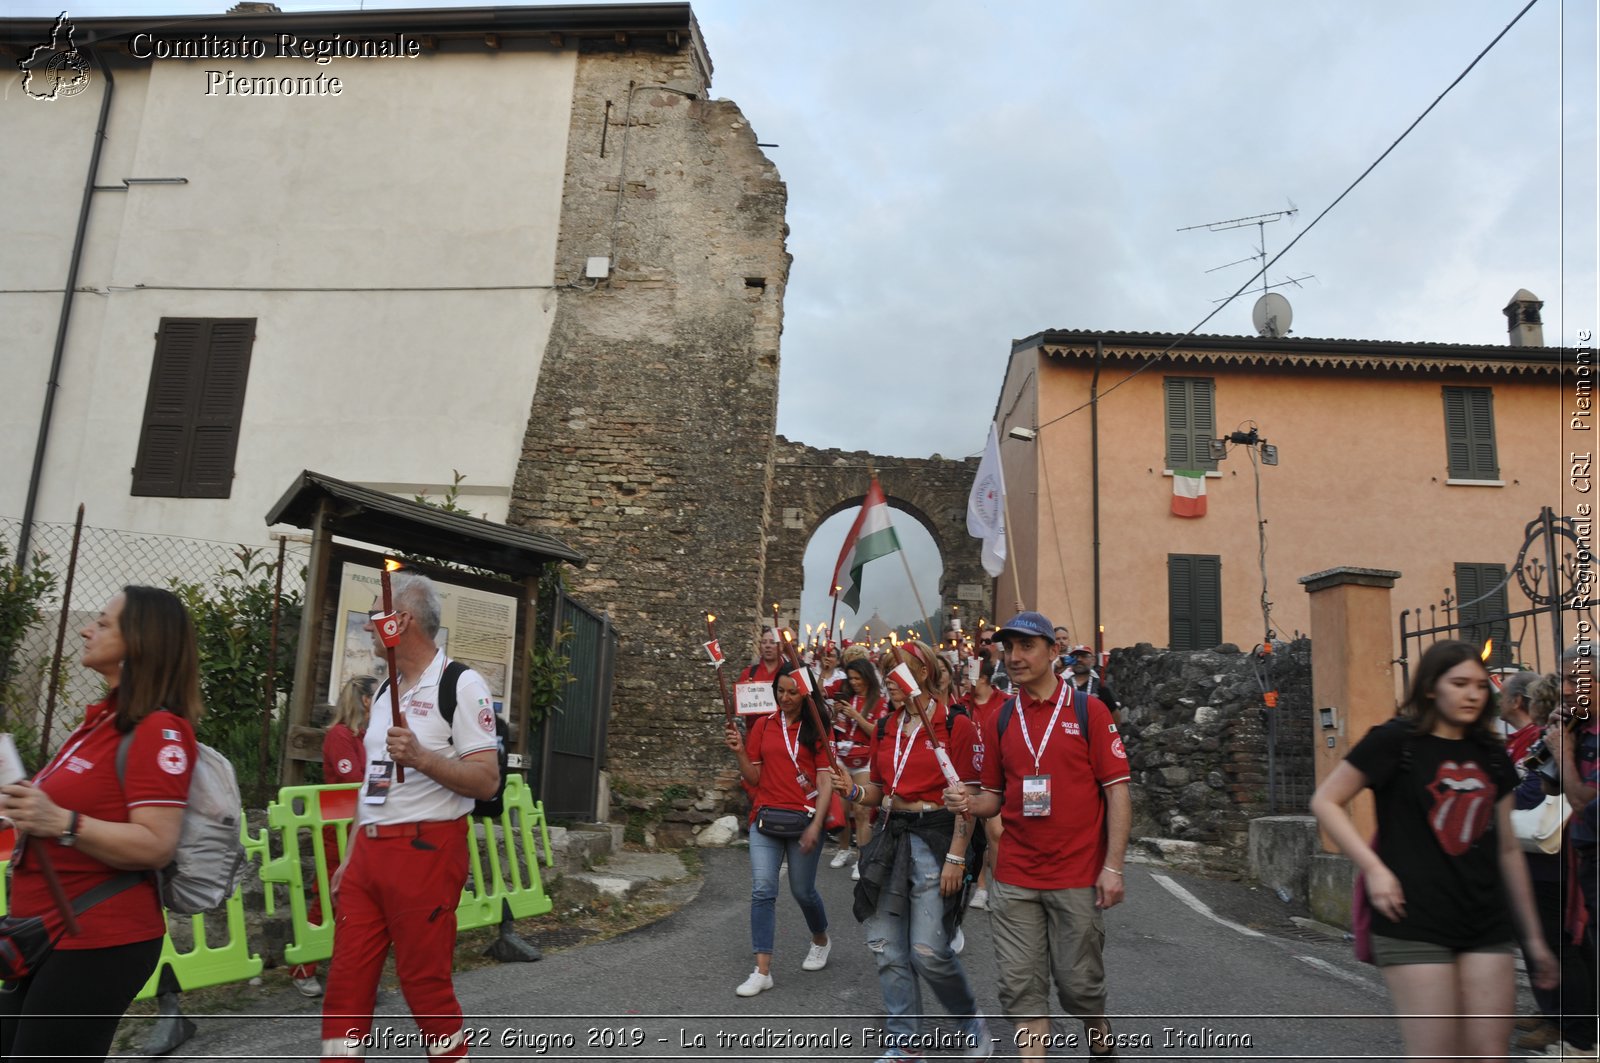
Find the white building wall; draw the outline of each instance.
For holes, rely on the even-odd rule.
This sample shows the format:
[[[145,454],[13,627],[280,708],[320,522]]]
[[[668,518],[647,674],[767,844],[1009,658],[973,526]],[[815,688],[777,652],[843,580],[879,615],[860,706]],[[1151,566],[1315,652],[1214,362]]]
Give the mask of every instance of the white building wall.
[[[494,54],[477,48],[409,59],[339,59],[323,67],[303,61],[121,60],[98,184],[120,186],[122,178],[185,177],[189,183],[95,193],[83,264],[75,303],[36,519],[65,522],[81,500],[93,525],[242,542],[265,540],[264,514],[302,468],[410,494],[465,473],[463,506],[502,520],[555,305],[552,284],[576,60],[575,50]],[[133,498],[130,488],[157,330],[162,317],[252,317],[258,319],[231,499]],[[0,102],[8,146],[0,163],[0,290],[60,287],[64,279],[104,79],[97,77],[87,93],[45,104],[14,92]],[[60,303],[59,294],[0,294],[0,376],[9,399],[0,410],[0,515],[21,516]],[[231,69],[243,77],[338,76],[341,95],[284,98],[207,95],[208,70]]]

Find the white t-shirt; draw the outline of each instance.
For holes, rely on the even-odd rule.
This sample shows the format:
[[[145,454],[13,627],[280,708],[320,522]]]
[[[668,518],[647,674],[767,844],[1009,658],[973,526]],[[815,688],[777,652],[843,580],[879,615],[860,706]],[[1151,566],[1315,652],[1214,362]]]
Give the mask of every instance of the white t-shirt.
[[[471,753],[498,748],[492,701],[488,687],[480,675],[469,668],[459,677],[453,725],[445,722],[438,710],[439,681],[447,661],[443,651],[438,652],[416,685],[399,697],[407,723],[422,747],[459,759]],[[471,813],[474,799],[454,793],[414,767],[407,769],[405,782],[392,781],[384,804],[359,804],[359,821],[364,824],[387,824],[456,819]],[[387,761],[387,732],[392,725],[391,694],[387,687],[374,700],[364,742],[369,777],[375,762]]]

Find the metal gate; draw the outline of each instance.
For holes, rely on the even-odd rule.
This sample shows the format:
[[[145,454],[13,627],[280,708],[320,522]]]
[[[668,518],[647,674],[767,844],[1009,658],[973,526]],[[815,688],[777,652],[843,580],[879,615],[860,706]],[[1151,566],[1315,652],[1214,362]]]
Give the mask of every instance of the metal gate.
[[[1427,627],[1418,627],[1424,620],[1424,610],[1405,609],[1400,615],[1400,657],[1403,687],[1410,687],[1409,654],[1443,638],[1486,644],[1486,660],[1492,665],[1516,665],[1542,672],[1552,670],[1564,649],[1578,641],[1593,641],[1595,628],[1595,599],[1591,577],[1593,558],[1588,546],[1588,528],[1581,537],[1572,517],[1557,517],[1550,507],[1543,507],[1538,517],[1525,525],[1525,539],[1513,566],[1498,581],[1482,580],[1474,597],[1458,601],[1454,589],[1447,588],[1438,604],[1426,607]],[[1511,610],[1513,586],[1526,607]]]
[[[538,791],[548,818],[593,822],[597,816],[599,772],[605,767],[604,755],[618,637],[607,616],[598,615],[561,592],[556,597],[552,631],[559,632],[570,628],[570,636],[560,643],[561,652],[567,657],[573,679],[552,709],[544,728],[543,752]]]

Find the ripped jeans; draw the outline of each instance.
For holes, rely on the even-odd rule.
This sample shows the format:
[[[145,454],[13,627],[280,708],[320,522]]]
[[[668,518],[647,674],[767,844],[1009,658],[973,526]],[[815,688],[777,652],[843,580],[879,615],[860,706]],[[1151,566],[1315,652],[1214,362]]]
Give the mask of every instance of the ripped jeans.
[[[943,927],[944,901],[938,889],[943,858],[935,855],[921,837],[910,835],[912,881],[905,915],[885,914],[883,906],[865,921],[867,945],[876,958],[881,991],[886,1013],[886,1046],[904,1046],[918,1034],[922,1008],[919,980],[926,983],[949,1015],[966,1018],[962,1031],[976,1037],[980,1034],[976,1000],[959,959],[952,953]]]

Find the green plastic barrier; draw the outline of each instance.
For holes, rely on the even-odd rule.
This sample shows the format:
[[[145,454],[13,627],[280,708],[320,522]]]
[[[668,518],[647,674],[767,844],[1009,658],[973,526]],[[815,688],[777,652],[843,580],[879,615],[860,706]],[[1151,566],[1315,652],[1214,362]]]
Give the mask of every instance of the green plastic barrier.
[[[543,845],[547,867],[553,861],[542,802],[536,802],[521,775],[513,774],[507,778],[503,811],[498,818],[484,817],[471,820],[469,839],[470,890],[464,890],[457,912],[458,929],[466,930],[500,923],[507,902],[515,919],[550,912],[553,902],[543,890],[534,835],[535,826]]]
[[[0,917],[8,913],[8,899],[7,888],[9,863],[14,850],[15,838],[15,833],[13,828],[8,825],[0,829]]]
[[[164,940],[156,969],[135,999],[150,999],[160,992],[163,970],[170,969],[178,987],[184,991],[249,979],[259,974],[263,968],[262,958],[252,950],[248,938],[241,886],[235,890],[224,908],[227,933],[226,944],[211,946],[206,931],[206,914],[190,916],[193,944],[189,951],[179,952],[169,933]],[[252,838],[241,814],[241,839],[248,859],[259,862],[265,855],[267,848],[267,833],[264,829]]]
[[[310,903],[301,845],[309,844],[318,895],[328,896],[328,854],[325,850],[325,829],[333,832],[340,860],[347,848],[349,827],[355,813],[360,783],[284,788],[268,809],[268,829],[278,835],[277,856],[262,860],[261,875],[271,904],[271,884],[283,885],[288,899],[292,942],[285,949],[285,961],[292,964],[324,961],[332,955],[333,923],[326,910],[320,922],[310,920]],[[539,871],[539,843],[547,866],[554,863],[542,802],[536,802],[521,775],[511,775],[507,781],[504,811],[500,817],[473,819],[469,836],[470,889],[464,889],[457,910],[458,931],[499,924],[507,902],[515,919],[550,912],[553,903],[544,891]]]
[[[320,921],[312,922],[302,859],[302,844],[308,844],[312,855],[317,896],[329,897],[329,861],[325,846],[326,832],[331,831],[340,861],[348,846],[348,830],[355,813],[361,783],[284,787],[268,808],[268,830],[278,835],[277,856],[263,859],[260,872],[271,912],[273,884],[285,886],[288,901],[292,941],[285,949],[285,961],[290,964],[312,963],[328,959],[332,955],[333,921],[329,906],[323,906]]]

